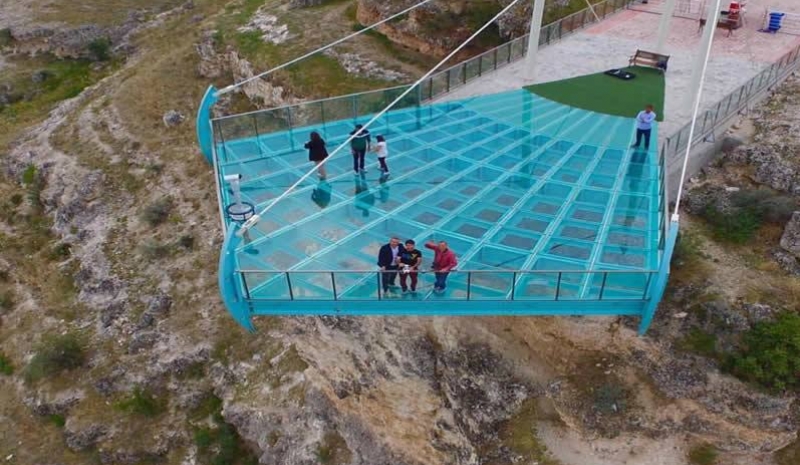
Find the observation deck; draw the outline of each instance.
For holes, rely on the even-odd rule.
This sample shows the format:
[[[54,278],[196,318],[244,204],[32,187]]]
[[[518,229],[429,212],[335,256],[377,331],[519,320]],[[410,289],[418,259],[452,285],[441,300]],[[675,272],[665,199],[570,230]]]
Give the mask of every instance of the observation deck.
[[[411,98],[381,117],[369,128],[373,136],[383,134],[388,141],[390,177],[381,176],[375,156],[368,154],[367,174],[354,174],[349,149],[343,149],[326,163],[328,179],[308,178],[266,213],[244,238],[236,237],[237,224],[230,220],[221,263],[220,282],[226,304],[239,322],[250,329],[252,315],[553,315],[641,315],[645,327],[660,295],[658,277],[665,246],[664,160],[659,158],[654,127],[650,150],[630,149],[636,132],[633,119],[566,106],[523,89],[427,106]],[[346,139],[356,123],[368,122],[373,116],[358,109],[382,108],[401,92],[401,88],[212,120],[214,160],[219,181],[221,207],[235,202],[225,176],[241,175],[241,199],[261,211],[312,168],[303,146],[312,130],[321,133],[331,151]],[[423,254],[423,269],[429,269],[433,252],[420,246],[428,240],[447,241],[460,262],[444,293],[433,293],[433,273],[422,273],[417,293],[389,296],[381,291],[376,252],[392,236],[415,240]]]

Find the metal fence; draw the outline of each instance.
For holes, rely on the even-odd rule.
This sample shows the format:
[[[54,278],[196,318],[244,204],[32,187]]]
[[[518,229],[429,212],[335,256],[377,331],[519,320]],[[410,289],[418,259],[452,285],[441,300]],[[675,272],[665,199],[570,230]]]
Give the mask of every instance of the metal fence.
[[[786,78],[800,67],[800,46],[782,56],[780,60],[765,69],[746,83],[726,96],[712,107],[699,115],[691,146],[695,146],[705,140],[718,129],[724,125],[733,116],[741,113],[765,93]],[[686,149],[692,123],[691,121],[673,134],[666,138],[661,147],[661,157],[667,159],[667,168],[682,161],[682,157],[675,157]]]
[[[446,293],[428,295],[434,279],[434,272],[418,272],[420,293],[405,296],[411,299],[451,300],[522,301],[536,300],[545,301],[577,300],[596,301],[629,300],[646,300],[653,275],[659,273],[654,270],[563,271],[555,270],[459,270],[448,273]],[[382,280],[384,272],[373,270],[273,271],[238,270],[243,288],[243,294],[248,301],[290,300],[347,301],[368,301],[394,299],[400,296],[383,292]]]
[[[379,112],[410,87],[409,85],[395,87],[306,102],[298,104],[217,118],[213,120],[215,143],[219,144],[238,139],[256,138],[276,132],[289,131],[302,127],[331,124],[335,122],[353,122],[357,119]],[[392,108],[399,109],[422,105],[487,74],[523,58],[527,52],[528,34],[527,34],[432,75]],[[567,16],[542,27],[539,40],[541,47],[558,41],[572,33],[627,7],[634,0],[606,0],[593,5],[594,12],[588,8]],[[253,146],[260,151],[264,148]],[[252,155],[264,155],[259,152]]]

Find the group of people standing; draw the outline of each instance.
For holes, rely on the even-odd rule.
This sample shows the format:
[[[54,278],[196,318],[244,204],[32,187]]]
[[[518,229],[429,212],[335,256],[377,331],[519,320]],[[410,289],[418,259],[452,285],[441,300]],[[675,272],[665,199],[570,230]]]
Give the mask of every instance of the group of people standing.
[[[393,296],[397,287],[395,283],[399,273],[400,277],[400,286],[403,293],[416,293],[418,282],[418,275],[423,262],[423,253],[416,248],[415,240],[409,239],[405,241],[404,247],[400,245],[400,239],[393,237],[379,249],[377,264],[381,271],[381,286],[385,296]],[[425,244],[426,248],[434,251],[434,258],[431,268],[435,274],[434,292],[439,293],[445,292],[447,275],[457,266],[457,260],[454,252],[448,248],[447,242],[443,241],[438,242],[430,241]]]
[[[351,136],[350,146],[353,159],[353,167],[355,174],[366,174],[366,153],[371,151],[375,153],[379,162],[382,177],[388,177],[390,173],[386,160],[388,156],[388,146],[385,137],[381,135],[376,136],[376,143],[372,145],[371,135],[368,129],[364,128],[362,124],[357,124],[354,129],[349,135]],[[329,155],[326,147],[326,143],[317,131],[310,133],[309,141],[304,145],[308,151],[309,161],[316,163],[319,178],[325,180],[327,177],[324,161]]]

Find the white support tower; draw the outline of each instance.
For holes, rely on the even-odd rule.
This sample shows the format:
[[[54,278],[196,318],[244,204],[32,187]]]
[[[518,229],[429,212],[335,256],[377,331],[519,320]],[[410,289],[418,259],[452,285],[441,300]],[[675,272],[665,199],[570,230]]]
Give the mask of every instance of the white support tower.
[[[532,16],[531,21],[527,53],[525,61],[525,70],[524,77],[526,82],[530,84],[534,83],[536,75],[536,68],[540,34],[542,25],[545,0],[533,0]]]
[[[708,58],[704,52],[710,48],[716,28],[716,25],[719,19],[721,0],[713,0],[708,3],[707,20],[704,29],[700,46],[695,57],[689,89],[686,93],[686,97],[685,108],[693,108],[695,92],[701,84],[703,74]]]
[[[669,34],[669,31],[672,18],[675,11],[677,0],[667,0],[662,13],[659,25],[656,48],[655,49],[655,53],[664,54],[666,42]]]

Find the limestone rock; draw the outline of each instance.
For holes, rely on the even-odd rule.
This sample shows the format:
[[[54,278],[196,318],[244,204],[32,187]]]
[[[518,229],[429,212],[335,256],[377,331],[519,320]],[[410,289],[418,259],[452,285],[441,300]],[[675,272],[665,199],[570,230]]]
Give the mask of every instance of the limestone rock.
[[[780,245],[782,249],[792,254],[796,258],[800,258],[800,211],[795,211],[790,220],[786,225],[782,236],[780,240]]]
[[[370,78],[387,80],[388,81],[402,81],[409,77],[403,73],[383,68],[378,64],[353,53],[338,53],[331,48],[323,53],[334,58],[343,66],[348,73]]]
[[[108,434],[108,428],[99,424],[92,424],[86,427],[78,429],[73,429],[72,421],[68,420],[64,429],[64,434],[67,446],[74,451],[82,451],[88,449],[96,444]]]
[[[287,24],[279,24],[276,16],[270,14],[265,10],[260,8],[254,15],[246,25],[238,28],[238,32],[242,33],[253,32],[259,32],[262,40],[267,43],[278,45],[283,43],[290,39],[291,35]]]
[[[180,124],[185,120],[185,116],[179,112],[175,110],[168,110],[164,115],[162,119],[166,127],[172,127],[176,126]]]

